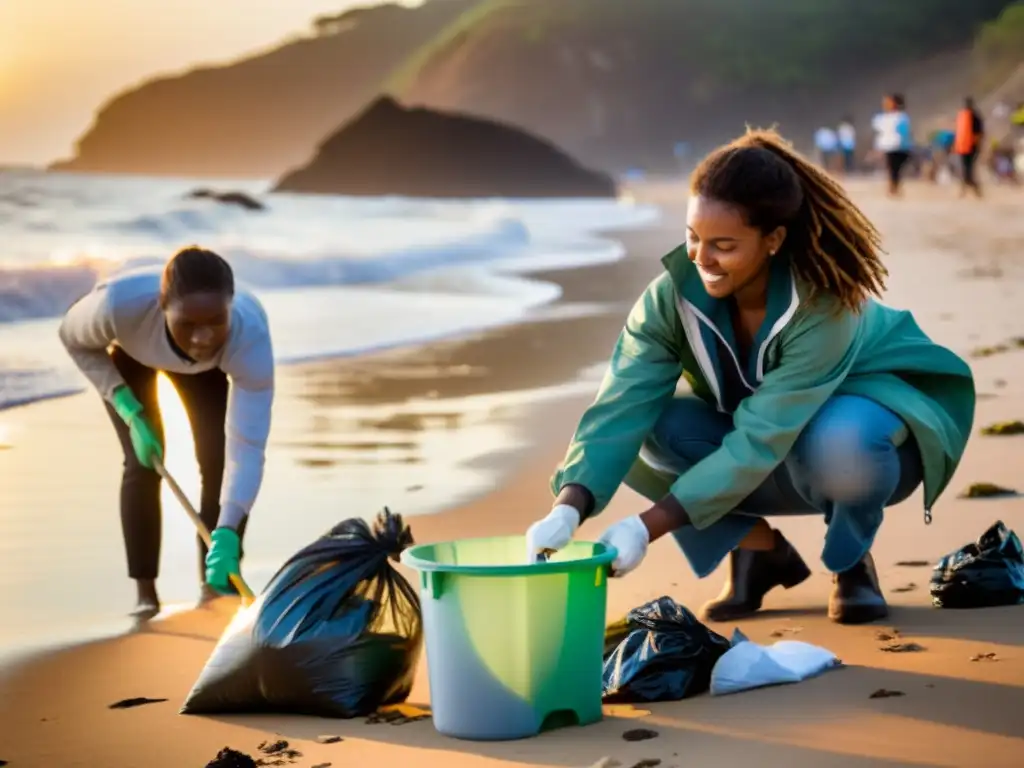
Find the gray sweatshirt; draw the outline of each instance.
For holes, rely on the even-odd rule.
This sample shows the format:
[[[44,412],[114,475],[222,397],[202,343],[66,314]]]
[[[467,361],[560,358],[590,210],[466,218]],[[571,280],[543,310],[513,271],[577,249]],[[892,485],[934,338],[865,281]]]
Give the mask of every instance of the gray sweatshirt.
[[[101,282],[69,309],[60,326],[59,336],[76,364],[108,403],[115,389],[126,383],[112,362],[107,349],[114,344],[134,359],[151,369],[183,374],[198,373],[218,367],[228,375],[230,384],[225,430],[226,444],[226,464],[221,496],[220,524],[234,527],[251,510],[262,481],[266,445],[269,433],[274,386],[273,354],[266,313],[256,297],[244,290],[235,290],[229,338],[221,352],[212,360],[200,363],[184,360],[171,346],[159,302],[161,271],[146,269],[119,274]]]

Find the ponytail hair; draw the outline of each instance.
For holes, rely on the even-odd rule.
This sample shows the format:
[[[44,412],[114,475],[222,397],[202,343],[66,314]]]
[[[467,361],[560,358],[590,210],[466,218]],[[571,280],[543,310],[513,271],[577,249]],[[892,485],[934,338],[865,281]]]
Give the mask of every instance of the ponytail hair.
[[[784,225],[787,233],[784,245],[796,274],[811,287],[811,294],[827,293],[835,296],[844,308],[857,312],[871,295],[881,296],[888,273],[880,259],[881,237],[877,229],[850,199],[840,184],[800,154],[774,130],[749,130],[745,135],[713,151],[694,171],[690,181],[691,193],[736,207],[743,213],[748,224],[767,234]]]

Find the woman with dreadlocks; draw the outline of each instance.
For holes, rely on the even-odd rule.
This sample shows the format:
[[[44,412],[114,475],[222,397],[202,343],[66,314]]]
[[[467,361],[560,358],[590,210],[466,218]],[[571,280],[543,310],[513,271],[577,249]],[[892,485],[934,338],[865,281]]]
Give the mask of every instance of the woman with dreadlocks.
[[[796,153],[775,132],[753,131],[710,154],[693,173],[687,219],[687,242],[662,259],[666,271],[653,281],[630,313],[594,403],[585,412],[554,480],[555,508],[527,531],[528,557],[560,549],[570,541],[581,521],[600,513],[623,481],[653,503],[646,511],[610,526],[600,539],[618,550],[612,573],[622,576],[639,565],[652,541],[671,533],[699,578],[708,575],[729,555],[729,579],[720,597],[703,607],[704,618],[728,622],[757,611],[771,588],[797,586],[811,574],[798,552],[765,518],[782,514],[822,515],[827,525],[821,558],[834,577],[828,615],[839,623],[865,623],[888,614],[869,553],[887,506],[903,501],[923,482],[925,519],[959,463],[972,426],[976,394],[970,368],[958,356],[929,340],[909,313],[877,303],[887,273],[879,258],[880,235],[834,180]],[[691,396],[675,394],[681,376],[690,384]]]
[[[161,542],[160,476],[154,471],[154,458],[163,459],[162,427],[157,399],[157,373],[164,372],[178,391],[190,421],[202,483],[200,516],[213,533],[210,551],[199,541],[202,602],[232,590],[228,576],[240,572],[241,542],[248,516],[261,484],[274,388],[273,354],[266,315],[258,300],[246,291],[236,290],[232,268],[217,253],[191,246],[174,254],[162,270],[129,271],[101,282],[67,311],[59,335],[73,360],[102,396],[125,455],[120,502],[129,577],[137,582],[138,601],[133,616],[149,619],[161,610],[156,589]]]

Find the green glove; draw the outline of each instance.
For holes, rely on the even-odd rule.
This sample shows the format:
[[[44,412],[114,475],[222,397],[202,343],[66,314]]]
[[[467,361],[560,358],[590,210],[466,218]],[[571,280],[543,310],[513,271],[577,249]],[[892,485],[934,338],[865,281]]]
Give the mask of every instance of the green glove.
[[[212,543],[206,558],[206,581],[213,589],[222,594],[232,594],[234,589],[228,576],[232,574],[238,575],[240,571],[240,540],[237,532],[229,528],[219,527],[214,530],[211,535]]]
[[[153,469],[153,456],[162,460],[163,456],[162,446],[159,437],[151,424],[144,414],[144,408],[127,385],[122,385],[114,391],[111,400],[114,410],[129,428],[133,449],[140,464],[146,468]]]

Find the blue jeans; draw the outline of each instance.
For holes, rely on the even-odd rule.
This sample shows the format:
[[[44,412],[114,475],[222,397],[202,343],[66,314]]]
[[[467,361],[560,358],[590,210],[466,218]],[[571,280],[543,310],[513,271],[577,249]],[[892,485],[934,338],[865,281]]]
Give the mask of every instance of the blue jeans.
[[[779,515],[822,515],[828,525],[821,560],[831,572],[842,572],[856,565],[869,552],[883,518],[883,508],[906,499],[922,481],[922,464],[919,452],[904,422],[891,411],[864,397],[843,395],[830,398],[809,423],[782,464],[733,511],[703,530],[689,525],[672,533],[697,576],[707,576],[736,548],[761,517]],[[732,416],[719,412],[695,396],[676,398],[665,410],[644,445],[640,460],[650,470],[671,481],[718,448],[733,427]],[[650,495],[651,484],[639,482],[635,467],[625,483],[642,494]]]

